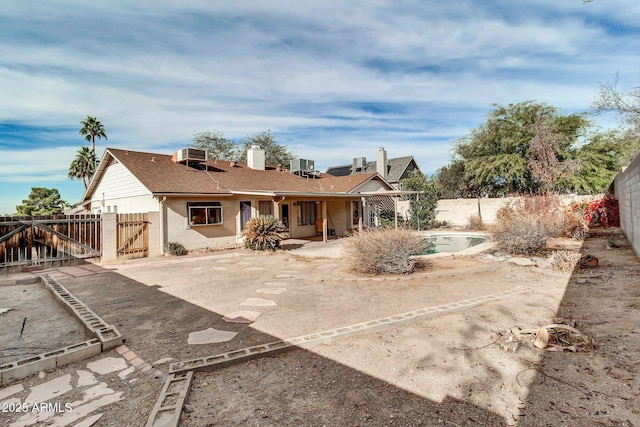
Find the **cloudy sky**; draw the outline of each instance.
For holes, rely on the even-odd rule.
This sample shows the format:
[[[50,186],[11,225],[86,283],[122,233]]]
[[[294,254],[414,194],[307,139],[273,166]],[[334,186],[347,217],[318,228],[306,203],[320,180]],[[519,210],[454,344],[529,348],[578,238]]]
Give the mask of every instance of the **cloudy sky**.
[[[84,139],[78,134],[80,123],[88,115],[96,116],[104,125],[109,139],[97,142],[99,156],[107,146],[169,154],[191,143],[194,132],[217,129],[233,140],[267,129],[299,157],[316,160],[316,169],[349,162],[358,155],[373,159],[377,148],[384,145],[391,157],[414,155],[423,171],[429,174],[449,162],[451,143],[481,123],[493,103],[505,104],[533,100],[556,106],[567,113],[589,110],[600,84],[612,81],[618,72],[622,88],[638,83],[640,56],[640,3],[636,0],[596,0],[586,5],[580,0],[459,0],[448,2],[425,0],[278,1],[246,0],[239,2],[207,0],[54,1],[4,0],[0,12],[0,214],[12,212],[33,186],[58,188],[66,201],[77,202],[85,191],[81,182],[67,180],[68,166]],[[599,117],[596,122],[605,127],[618,124]]]

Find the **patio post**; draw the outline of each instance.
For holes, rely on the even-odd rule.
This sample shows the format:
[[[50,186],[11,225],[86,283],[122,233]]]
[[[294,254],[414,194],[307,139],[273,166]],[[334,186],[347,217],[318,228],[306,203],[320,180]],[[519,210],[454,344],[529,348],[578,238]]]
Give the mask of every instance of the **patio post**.
[[[395,225],[395,229],[398,229],[398,217],[397,213],[398,209],[398,197],[399,196],[395,195],[394,200],[394,213]]]
[[[327,201],[323,199],[322,206],[322,217],[323,221],[322,224],[323,237],[323,241],[325,244],[328,240],[328,229],[327,208]]]

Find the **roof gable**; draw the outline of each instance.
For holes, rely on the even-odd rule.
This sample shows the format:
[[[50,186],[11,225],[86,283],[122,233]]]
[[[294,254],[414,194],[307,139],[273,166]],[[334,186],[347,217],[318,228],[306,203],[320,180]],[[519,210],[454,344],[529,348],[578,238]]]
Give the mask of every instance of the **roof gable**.
[[[391,183],[395,183],[406,177],[407,173],[415,169],[420,170],[413,156],[405,156],[396,158],[388,159],[387,176],[386,180]],[[353,171],[353,165],[341,165],[339,166],[332,166],[327,169],[326,173],[335,176],[342,176],[357,175],[361,173]],[[366,166],[366,171],[371,171],[375,172],[377,169],[377,161],[369,161]]]

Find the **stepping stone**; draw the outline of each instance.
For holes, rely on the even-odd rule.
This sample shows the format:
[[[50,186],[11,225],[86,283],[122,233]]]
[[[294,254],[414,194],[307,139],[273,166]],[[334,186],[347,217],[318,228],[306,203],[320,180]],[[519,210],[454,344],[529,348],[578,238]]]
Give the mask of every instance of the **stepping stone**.
[[[127,364],[124,358],[107,357],[94,362],[87,363],[87,368],[96,373],[103,375],[118,371],[121,371],[127,368]]]
[[[97,381],[95,377],[91,372],[83,370],[78,370],[76,371],[79,377],[77,385],[78,387],[82,387],[92,385],[97,383]]]
[[[4,400],[6,398],[23,391],[24,389],[23,385],[21,383],[2,389],[0,389],[0,401]]]
[[[290,285],[290,283],[284,282],[264,282],[264,285],[268,287],[279,287],[286,286]]]
[[[71,405],[74,408],[97,398],[107,395],[114,394],[115,392],[113,389],[109,388],[107,383],[101,382],[94,386],[83,391],[83,395],[82,400],[72,402]]]
[[[262,294],[277,295],[281,294],[287,290],[286,288],[260,288],[255,290],[257,291],[255,292]]]
[[[243,323],[248,324],[254,322],[261,314],[260,312],[250,311],[237,311],[232,313],[225,315],[222,319],[227,322],[236,323]]]
[[[135,367],[132,366],[119,373],[118,374],[119,377],[124,380],[129,375],[135,371]]]
[[[70,373],[31,388],[31,392],[24,402],[29,404],[45,402],[55,397],[58,397],[72,390],[71,381]]]
[[[55,419],[55,423],[51,427],[64,426],[68,426],[75,421],[80,420],[101,407],[123,400],[122,396],[123,392],[118,392],[113,394],[109,394],[80,406],[74,407],[72,411],[64,413],[59,417]]]
[[[199,344],[220,343],[230,341],[239,333],[235,332],[217,330],[212,328],[208,328],[208,329],[200,331],[193,332],[189,334],[188,344],[193,345]]]
[[[260,298],[248,298],[239,305],[246,306],[262,307],[269,306],[276,306],[276,302],[272,300]]]

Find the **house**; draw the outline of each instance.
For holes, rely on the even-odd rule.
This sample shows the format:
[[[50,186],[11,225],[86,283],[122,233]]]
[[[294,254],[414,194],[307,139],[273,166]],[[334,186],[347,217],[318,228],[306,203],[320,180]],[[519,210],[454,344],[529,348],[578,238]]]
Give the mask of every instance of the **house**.
[[[395,190],[401,190],[400,185],[401,180],[407,178],[412,171],[416,170],[421,172],[413,156],[408,156],[388,159],[386,150],[381,146],[376,153],[376,161],[367,162],[366,157],[359,157],[353,158],[353,163],[349,165],[334,166],[327,169],[326,173],[337,177],[352,176],[357,176],[375,171],[389,183]],[[395,212],[403,217],[408,218],[410,214],[410,201],[406,199],[399,201],[397,197],[381,196],[372,196],[369,200],[371,204],[375,204],[379,211]],[[403,193],[399,191],[397,194]]]
[[[169,155],[111,148],[107,149],[85,194],[82,202],[89,211],[96,213],[119,213],[158,212],[160,236],[156,239],[163,249],[168,242],[179,242],[188,249],[230,246],[241,242],[241,233],[249,218],[267,215],[275,215],[288,227],[292,238],[302,238],[322,234],[325,241],[329,233],[342,234],[351,229],[374,223],[377,207],[366,202],[370,195],[392,190],[392,185],[375,171],[350,176],[333,176],[312,170],[313,162],[298,159],[292,162],[293,170],[265,165],[265,151],[254,145],[247,151],[247,164],[218,160],[207,160],[205,151],[188,148]]]
[[[367,162],[366,157],[359,157],[353,158],[353,163],[349,165],[334,166],[330,167],[326,170],[327,174],[338,177],[345,176],[350,176],[373,172],[377,172],[381,176],[396,189],[399,189],[399,182],[408,177],[411,171],[416,170],[420,170],[413,156],[408,156],[396,158],[388,159],[386,150],[381,146],[376,153],[376,161]]]

